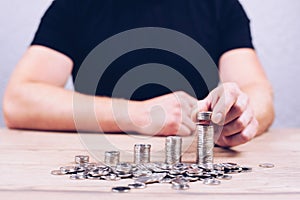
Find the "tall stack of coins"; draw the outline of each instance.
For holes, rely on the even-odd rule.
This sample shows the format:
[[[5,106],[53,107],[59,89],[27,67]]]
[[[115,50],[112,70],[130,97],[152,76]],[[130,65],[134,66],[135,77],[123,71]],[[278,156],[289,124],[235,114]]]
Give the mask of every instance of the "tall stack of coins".
[[[136,164],[149,163],[150,161],[150,153],[151,145],[149,144],[135,144],[134,149],[134,163]]]
[[[104,163],[109,166],[116,166],[120,161],[120,152],[118,151],[106,151],[105,154]]]
[[[166,138],[165,145],[165,162],[168,164],[174,164],[179,163],[181,162],[182,144],[182,138],[177,136],[170,136]]]
[[[212,112],[199,112],[197,115],[197,121],[198,119],[197,128],[197,135],[198,139],[197,146],[197,163],[200,165],[207,165],[212,166],[213,162],[213,158],[214,138],[214,128],[211,124],[210,125]]]

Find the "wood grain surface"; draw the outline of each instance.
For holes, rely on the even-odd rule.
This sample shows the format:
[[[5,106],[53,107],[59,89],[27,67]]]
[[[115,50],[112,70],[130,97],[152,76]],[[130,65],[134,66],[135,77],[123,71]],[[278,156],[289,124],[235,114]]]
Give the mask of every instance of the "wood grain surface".
[[[114,182],[89,180],[77,181],[71,180],[66,176],[54,176],[50,174],[51,170],[64,166],[72,164],[75,155],[86,154],[91,156],[92,161],[101,161],[104,151],[116,149],[121,150],[121,161],[132,161],[133,144],[139,142],[152,144],[152,161],[159,161],[164,160],[164,138],[160,137],[145,138],[138,136],[132,136],[117,134],[105,134],[42,132],[0,129],[0,199],[30,199],[34,200],[41,199],[47,200],[52,199],[70,199],[74,200],[81,199],[120,199],[124,200],[131,199],[239,199],[300,199],[300,129],[292,129],[272,130],[248,143],[231,149],[215,148],[215,163],[224,162],[235,162],[241,165],[253,167],[253,173],[233,174],[233,179],[229,181],[222,181],[221,185],[215,186],[208,186],[200,182],[190,184],[190,189],[185,191],[178,191],[172,190],[170,185],[151,184],[145,189],[133,190],[125,194],[118,194],[110,192],[113,186],[132,184],[132,180],[123,180]],[[193,140],[189,138],[183,147],[188,150],[184,157],[185,161],[194,162],[195,145],[188,143]],[[261,168],[257,165],[264,162],[276,164],[274,168]]]

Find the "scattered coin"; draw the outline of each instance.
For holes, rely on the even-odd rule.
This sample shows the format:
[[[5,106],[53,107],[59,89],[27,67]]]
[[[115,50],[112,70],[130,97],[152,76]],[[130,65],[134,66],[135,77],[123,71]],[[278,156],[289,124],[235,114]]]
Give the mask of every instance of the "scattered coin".
[[[108,181],[117,181],[121,179],[117,174],[115,174],[111,173],[111,174],[104,176],[101,177]]]
[[[142,189],[146,188],[146,184],[144,183],[131,183],[133,184],[128,184],[128,188],[129,187],[133,189]]]
[[[159,181],[159,183],[164,184],[168,184],[173,183],[171,182],[175,179],[174,178],[166,177],[162,179]]]
[[[76,172],[76,168],[73,166],[63,166],[65,167],[61,167],[60,170],[62,173],[69,174]]]
[[[124,186],[116,186],[118,187],[114,187],[110,190],[113,192],[118,193],[126,193],[130,191],[132,189],[130,187]]]
[[[135,182],[127,186],[115,187],[111,191],[121,193],[130,191],[130,188],[137,189],[146,188],[147,184],[159,183],[163,184],[165,183],[172,184],[172,188],[175,190],[186,190],[190,188],[189,183],[203,180],[203,184],[210,185],[219,185],[221,180],[228,180],[232,179],[232,176],[227,174],[243,173],[252,171],[252,167],[242,167],[235,163],[224,163],[214,164],[210,162],[199,164],[189,164],[178,162],[178,158],[173,164],[155,162],[155,163],[148,162],[150,159],[150,145],[137,145],[141,151],[138,151],[139,156],[135,155],[139,161],[139,164],[120,162],[113,159],[111,163],[115,166],[96,163],[92,163],[86,162],[89,156],[76,156],[75,159],[78,162],[73,166],[68,166],[60,167],[59,170],[50,171],[52,175],[70,175],[70,179],[75,180],[83,180],[87,179],[92,180],[96,180],[117,181],[123,179],[131,179]],[[274,167],[274,165],[269,163],[264,163],[259,166],[267,168]],[[117,156],[120,153],[115,152]],[[147,151],[144,155],[143,151]],[[115,157],[119,159],[119,156]]]
[[[259,164],[259,167],[266,168],[271,168],[275,167],[275,165],[271,163],[263,163]]]
[[[187,184],[173,184],[172,182],[172,189],[177,190],[186,190],[190,188],[191,187]]]
[[[172,189],[179,190],[185,190],[189,189],[189,184],[188,186],[189,181],[190,180],[188,180],[182,176],[177,176],[172,182]]]
[[[250,167],[240,167],[242,168],[242,172],[246,173],[247,172],[252,172],[252,168]]]
[[[217,177],[218,179],[227,180],[231,180],[232,178],[232,176],[228,175],[224,175]]]
[[[215,179],[211,179],[207,178],[209,179],[204,179],[203,184],[208,185],[220,185],[221,182],[219,180]]]
[[[73,180],[85,180],[87,177],[84,175],[76,174],[74,174],[70,176],[70,179]]]
[[[62,170],[52,170],[51,173],[53,175],[65,175],[67,174],[60,171]]]

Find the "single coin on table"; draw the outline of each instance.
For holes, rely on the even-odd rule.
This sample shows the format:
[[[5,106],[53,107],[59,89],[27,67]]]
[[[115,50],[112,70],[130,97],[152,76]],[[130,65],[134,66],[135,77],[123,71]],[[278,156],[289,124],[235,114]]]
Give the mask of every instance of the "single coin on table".
[[[220,185],[221,182],[220,181],[216,179],[212,179],[208,178],[209,179],[204,179],[203,184],[208,185]]]
[[[225,174],[223,175],[218,177],[218,179],[225,180],[231,180],[232,178],[232,176]]]
[[[142,189],[146,188],[146,184],[145,183],[141,183],[135,182],[137,183],[128,184],[128,188],[129,187],[133,189]]]
[[[64,173],[60,170],[52,170],[51,173],[53,175],[66,175],[66,173]]]
[[[126,193],[130,191],[132,189],[130,187],[124,186],[116,186],[118,187],[114,187],[110,190],[112,190],[112,192],[119,193]]]
[[[271,163],[263,163],[259,164],[259,167],[266,168],[271,168],[275,167],[275,165]]]
[[[172,189],[177,190],[187,190],[191,187],[187,184],[185,183],[183,184],[172,184]]]
[[[78,174],[74,174],[70,176],[70,179],[73,180],[85,180],[86,178],[86,176]]]

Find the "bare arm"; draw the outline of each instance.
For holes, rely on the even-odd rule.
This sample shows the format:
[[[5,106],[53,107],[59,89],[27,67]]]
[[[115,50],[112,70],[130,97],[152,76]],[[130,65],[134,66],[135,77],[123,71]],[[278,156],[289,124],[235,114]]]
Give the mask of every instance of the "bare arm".
[[[129,131],[134,131],[146,134],[152,134],[165,135],[178,133],[184,135],[190,134],[195,128],[194,124],[189,117],[192,109],[197,100],[182,92],[171,94],[141,102],[134,101],[130,101],[123,99],[115,99],[104,97],[97,97],[85,95],[64,89],[64,86],[71,72],[73,65],[72,60],[66,56],[58,52],[43,46],[32,46],[27,51],[17,66],[8,85],[5,95],[3,109],[6,123],[9,128],[48,130],[68,130],[72,131],[77,129],[89,131],[106,131],[110,132]],[[74,117],[73,96],[80,100],[80,106],[76,106],[76,120]],[[87,112],[87,105],[93,105],[94,109],[93,113]],[[119,106],[118,112],[114,113],[113,106]],[[79,126],[75,121],[80,121]],[[162,120],[161,116],[166,116]]]
[[[239,86],[242,91],[248,95],[250,105],[254,112],[255,117],[258,121],[258,131],[256,135],[259,135],[266,131],[272,123],[274,119],[273,96],[273,92],[272,87],[266,76],[255,51],[251,49],[238,49],[226,53],[221,57],[220,62],[220,71],[221,79],[223,83],[230,82],[235,82]]]
[[[76,128],[73,117],[73,99],[74,91],[65,90],[64,86],[71,72],[73,64],[72,60],[66,56],[54,50],[41,46],[32,46],[27,51],[17,66],[8,85],[4,99],[4,113],[6,122],[8,127],[13,128],[51,130],[75,130]],[[96,107],[102,107],[97,111],[101,112],[101,125],[104,130],[119,131],[118,126],[114,122],[110,107],[112,99],[97,97],[96,103]],[[94,126],[89,116],[85,114],[84,105],[81,110],[77,111],[82,114],[80,119],[86,122],[84,127],[78,127],[81,129],[91,131],[98,131],[99,127]],[[93,97],[77,93],[75,94],[80,96],[83,104],[94,101]]]
[[[247,142],[256,136],[261,134],[266,131],[272,123],[274,119],[273,97],[272,88],[266,76],[254,50],[250,49],[236,49],[226,53],[221,57],[219,67],[222,84],[211,92],[205,99],[198,102],[198,110],[213,110],[212,119],[213,122],[222,126],[222,131],[216,142],[218,145],[226,147],[236,146]]]

